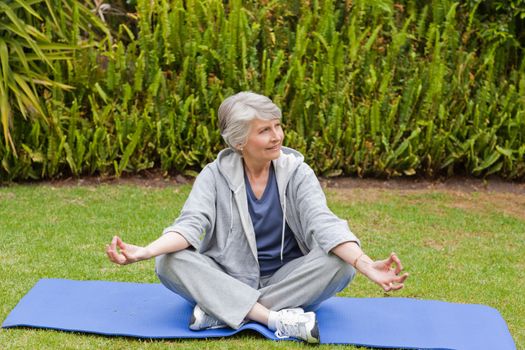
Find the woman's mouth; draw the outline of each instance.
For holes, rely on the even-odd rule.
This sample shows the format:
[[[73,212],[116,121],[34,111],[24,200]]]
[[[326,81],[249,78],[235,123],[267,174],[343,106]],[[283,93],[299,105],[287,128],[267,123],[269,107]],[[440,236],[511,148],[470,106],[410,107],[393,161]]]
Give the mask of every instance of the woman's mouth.
[[[282,145],[278,144],[274,146],[266,149],[269,151],[275,151],[280,150],[281,146]]]

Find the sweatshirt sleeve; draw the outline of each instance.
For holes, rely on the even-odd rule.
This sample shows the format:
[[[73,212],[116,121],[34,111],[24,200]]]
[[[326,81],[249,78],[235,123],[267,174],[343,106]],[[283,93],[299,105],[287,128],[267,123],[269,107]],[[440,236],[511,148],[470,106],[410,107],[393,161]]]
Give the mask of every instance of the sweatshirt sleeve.
[[[170,232],[176,232],[182,235],[195,249],[199,249],[200,243],[203,236],[213,230],[215,224],[216,210],[215,202],[216,200],[216,194],[215,179],[209,166],[206,166],[197,177],[194,183],[191,191],[183,207],[179,216],[172,225],[164,229],[163,234]]]
[[[314,172],[307,164],[303,163],[297,170],[294,186],[294,197],[296,209],[298,211],[299,225],[304,236],[306,243],[314,239],[317,243],[325,252],[329,252],[338,245],[345,242],[352,241],[360,245],[360,241],[351,231],[346,220],[343,220],[336,216],[329,208],[327,204],[326,197]]]

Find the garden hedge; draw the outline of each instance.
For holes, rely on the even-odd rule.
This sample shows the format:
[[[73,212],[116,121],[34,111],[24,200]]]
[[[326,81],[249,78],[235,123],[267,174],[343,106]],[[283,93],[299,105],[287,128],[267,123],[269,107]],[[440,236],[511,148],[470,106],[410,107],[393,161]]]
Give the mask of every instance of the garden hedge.
[[[377,0],[317,1],[294,1],[144,0],[106,3],[93,9],[93,3],[68,0],[25,0],[26,7],[10,1],[0,5],[1,99],[0,180],[44,179],[86,175],[119,176],[158,168],[162,173],[194,175],[224,147],[218,131],[216,111],[222,99],[240,90],[250,90],[270,96],[282,109],[286,136],[285,144],[302,152],[319,176],[351,175],[380,177],[469,175],[483,177],[493,174],[511,180],[525,179],[525,118],[524,1]]]

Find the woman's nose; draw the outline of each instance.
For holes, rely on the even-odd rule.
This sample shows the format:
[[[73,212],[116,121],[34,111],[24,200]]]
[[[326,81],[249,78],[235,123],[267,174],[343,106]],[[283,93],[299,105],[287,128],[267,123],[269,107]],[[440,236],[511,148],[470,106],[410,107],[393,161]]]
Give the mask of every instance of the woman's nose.
[[[272,132],[272,141],[280,141],[281,137],[281,136],[278,130],[277,129],[273,129]]]

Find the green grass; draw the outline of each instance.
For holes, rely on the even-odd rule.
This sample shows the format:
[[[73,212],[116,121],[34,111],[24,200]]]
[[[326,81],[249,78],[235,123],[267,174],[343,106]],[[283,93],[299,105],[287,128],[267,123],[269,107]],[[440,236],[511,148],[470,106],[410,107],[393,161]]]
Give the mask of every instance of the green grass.
[[[383,190],[372,189],[327,190],[330,205],[336,214],[347,219],[360,238],[367,253],[373,257],[384,257],[393,250],[401,256],[407,271],[411,274],[405,289],[394,295],[465,303],[481,303],[497,308],[507,322],[518,348],[522,350],[525,346],[525,285],[523,278],[525,242],[525,199],[523,195],[500,196],[481,192],[468,193]],[[49,185],[16,185],[0,188],[0,321],[4,320],[20,299],[40,278],[57,278],[145,282],[157,282],[152,260],[122,267],[111,264],[105,256],[104,247],[114,234],[120,234],[128,241],[143,245],[156,238],[177,215],[190,190],[189,186],[150,187],[131,185],[110,185],[55,187]],[[177,348],[204,349],[242,348],[247,349],[276,348],[304,348],[306,344],[268,341],[254,333],[244,333],[227,339],[146,341],[31,329],[1,329],[0,344],[7,349],[100,349],[104,348],[121,349],[137,348],[156,349]],[[383,297],[381,290],[359,275],[341,295],[363,297]],[[320,346],[327,349],[335,346]]]

